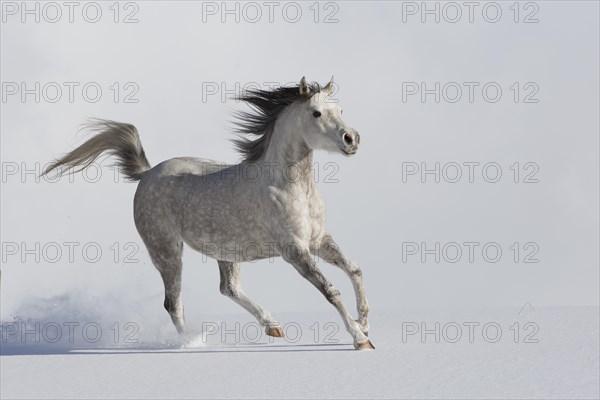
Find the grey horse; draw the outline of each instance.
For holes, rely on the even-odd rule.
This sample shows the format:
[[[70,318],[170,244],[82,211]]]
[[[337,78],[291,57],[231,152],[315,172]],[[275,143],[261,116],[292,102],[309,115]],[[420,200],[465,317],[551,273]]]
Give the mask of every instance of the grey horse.
[[[333,79],[323,88],[317,83],[308,84],[304,76],[298,85],[282,87],[269,91],[252,89],[239,97],[251,106],[251,112],[242,112],[237,115],[239,138],[233,141],[243,157],[241,164],[229,165],[199,158],[174,158],[151,167],[145,155],[137,130],[133,125],[106,120],[94,120],[88,126],[95,134],[79,147],[49,165],[44,174],[56,169],[60,174],[71,169],[83,170],[104,152],[115,156],[119,167],[128,179],[139,182],[134,200],[134,218],[137,229],[146,246],[153,263],[162,276],[165,289],[165,306],[179,334],[184,333],[184,315],[181,297],[182,259],[183,243],[217,261],[220,271],[220,291],[253,315],[270,336],[283,337],[283,330],[277,321],[242,290],[240,283],[240,262],[257,260],[280,256],[320,291],[339,313],[357,349],[374,349],[368,337],[368,307],[361,269],[342,253],[325,227],[325,207],[312,175],[313,150],[321,149],[349,156],[357,152],[360,136],[342,120],[340,107],[332,101]],[[326,278],[316,264],[314,255],[342,269],[350,278],[356,295],[358,319],[353,319],[342,302],[340,292]]]

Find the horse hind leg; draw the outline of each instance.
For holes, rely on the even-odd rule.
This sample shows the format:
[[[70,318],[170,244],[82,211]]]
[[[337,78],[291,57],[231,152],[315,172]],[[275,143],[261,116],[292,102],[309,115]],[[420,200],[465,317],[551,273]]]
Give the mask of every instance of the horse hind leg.
[[[234,262],[218,261],[220,272],[220,290],[222,294],[230,298],[239,305],[252,314],[264,328],[267,335],[275,337],[284,337],[284,333],[279,323],[272,317],[270,313],[262,308],[245,294],[241,287],[239,278],[240,272],[239,264]]]
[[[185,322],[184,319],[184,311],[181,296],[182,260],[183,241],[177,242],[163,243],[159,246],[147,246],[153,263],[160,273],[164,284],[165,294],[164,306],[177,330],[179,334],[183,334]]]

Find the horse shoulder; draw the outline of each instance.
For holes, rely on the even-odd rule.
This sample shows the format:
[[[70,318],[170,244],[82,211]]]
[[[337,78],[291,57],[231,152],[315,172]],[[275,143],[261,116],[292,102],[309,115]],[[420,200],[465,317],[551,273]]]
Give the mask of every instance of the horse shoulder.
[[[284,188],[273,186],[268,187],[268,200],[266,204],[265,214],[269,220],[268,222],[274,231],[274,235],[279,238],[286,241],[300,241],[308,245],[324,235],[325,205],[319,193],[315,191],[311,191],[307,192],[299,188]]]

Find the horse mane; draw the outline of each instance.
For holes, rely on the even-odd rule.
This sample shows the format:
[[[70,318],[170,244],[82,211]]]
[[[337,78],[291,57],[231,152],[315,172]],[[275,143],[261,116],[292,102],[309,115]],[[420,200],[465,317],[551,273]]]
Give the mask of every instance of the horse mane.
[[[239,111],[234,114],[237,119],[234,123],[237,127],[234,132],[238,134],[237,138],[232,140],[236,149],[243,156],[243,161],[250,162],[255,162],[261,159],[269,145],[273,133],[275,122],[286,107],[297,101],[305,101],[321,91],[321,87],[318,83],[314,82],[309,85],[309,90],[307,94],[300,94],[299,85],[279,87],[271,91],[265,90],[249,90],[237,98],[250,106],[252,112]],[[257,137],[252,140],[248,137]]]

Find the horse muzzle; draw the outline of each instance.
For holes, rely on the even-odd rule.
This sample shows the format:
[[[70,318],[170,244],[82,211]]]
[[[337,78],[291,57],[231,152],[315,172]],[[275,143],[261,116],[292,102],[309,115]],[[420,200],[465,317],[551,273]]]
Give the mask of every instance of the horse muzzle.
[[[360,135],[355,131],[346,131],[342,133],[342,140],[344,147],[341,149],[344,154],[349,156],[354,154],[357,152],[360,141]]]

